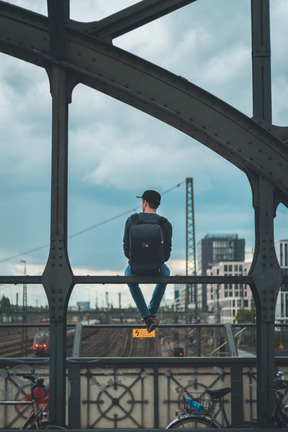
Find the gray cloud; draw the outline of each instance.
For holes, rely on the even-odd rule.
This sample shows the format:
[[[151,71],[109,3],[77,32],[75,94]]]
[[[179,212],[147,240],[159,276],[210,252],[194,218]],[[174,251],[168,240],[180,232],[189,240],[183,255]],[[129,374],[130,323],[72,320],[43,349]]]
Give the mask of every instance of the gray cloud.
[[[154,187],[163,192],[189,177],[194,177],[196,235],[198,240],[209,232],[238,232],[252,249],[254,240],[252,198],[249,184],[246,176],[215,153],[178,131],[145,114],[80,84],[73,92],[69,121],[69,236],[138,206],[135,196],[148,187]],[[0,151],[1,207],[0,220],[1,234],[0,255],[2,259],[49,243],[50,166],[51,148],[51,99],[46,71],[0,53],[1,64],[0,71]],[[250,116],[252,111],[251,80],[250,1],[217,0],[202,0],[116,40],[114,44],[188,79],[224,100]],[[69,250],[73,267],[78,269],[109,270],[116,272],[125,267],[126,261],[122,253],[123,227],[126,215],[69,240]],[[271,15],[273,82],[273,117],[276,123],[287,124],[288,85],[287,78],[287,31],[288,5],[286,0],[271,1]],[[185,256],[185,190],[183,185],[165,196],[161,210],[174,224],[173,260],[182,262]],[[135,1],[101,0],[79,1],[71,0],[71,17],[80,21],[97,20],[122,8],[132,5]],[[48,248],[25,257],[28,263],[39,270],[45,266]],[[276,236],[285,236],[287,221],[287,209],[280,205],[277,213]],[[12,3],[46,14],[46,2],[35,0],[19,0]],[[1,274],[20,272],[19,257],[10,262],[0,264]]]

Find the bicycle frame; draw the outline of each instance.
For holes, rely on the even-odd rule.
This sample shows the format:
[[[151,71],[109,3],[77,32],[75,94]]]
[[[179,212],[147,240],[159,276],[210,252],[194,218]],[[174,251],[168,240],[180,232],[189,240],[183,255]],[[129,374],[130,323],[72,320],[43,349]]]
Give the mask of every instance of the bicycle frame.
[[[39,418],[42,413],[43,409],[43,408],[38,407],[37,404],[34,392],[34,390],[39,387],[37,385],[31,387],[31,402],[33,410],[32,411],[27,419],[23,425],[20,429],[21,430],[25,429],[31,424],[35,421],[36,429],[39,430],[40,423]]]
[[[219,426],[220,429],[220,426],[218,422],[216,420],[219,414],[222,412],[223,418],[225,422],[225,425],[228,426],[229,424],[228,418],[226,412],[224,404],[222,400],[223,399],[218,399],[219,404],[219,408],[218,409],[211,418],[211,424],[215,424]]]
[[[0,401],[0,405],[4,405],[9,406],[9,405],[18,406],[31,406],[32,409],[24,423],[20,428],[20,430],[28,429],[26,428],[34,423],[37,431],[39,430],[42,422],[42,418],[43,412],[48,412],[49,408],[49,388],[46,388],[43,384],[44,380],[40,379],[41,380],[34,381],[34,385],[31,383],[30,390],[30,394],[26,395],[20,400],[4,400]],[[26,378],[31,380],[32,376],[26,376]]]

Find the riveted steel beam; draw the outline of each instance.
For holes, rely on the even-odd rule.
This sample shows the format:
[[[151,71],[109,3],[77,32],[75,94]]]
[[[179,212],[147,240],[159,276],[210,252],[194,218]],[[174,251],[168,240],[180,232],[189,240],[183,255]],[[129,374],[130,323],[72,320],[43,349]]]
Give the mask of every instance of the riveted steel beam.
[[[162,276],[156,279],[162,283],[168,284],[203,283],[208,283],[223,284],[227,283],[240,284],[238,283],[247,284],[253,284],[253,276],[170,276],[168,277]],[[109,276],[105,275],[93,276],[88,275],[86,276],[74,275],[72,278],[72,285],[79,284],[123,284],[135,282],[135,277],[117,276]],[[24,283],[35,284],[42,284],[42,276],[24,276],[20,275],[18,276],[0,276],[0,284],[15,284],[15,285]],[[155,284],[155,277],[151,276],[138,276],[136,280],[140,283],[151,284]],[[283,283],[288,285],[288,276],[283,276]]]
[[[61,59],[65,58],[66,50],[66,37],[65,24],[68,20],[69,16],[69,1],[65,0],[47,0],[48,11],[49,31],[50,48],[50,52],[55,59]]]
[[[113,39],[133,30],[165,15],[194,2],[198,0],[142,0],[142,1],[96,22],[88,23],[81,23],[71,20],[69,26],[76,29],[90,34],[102,39]]]
[[[78,81],[131,105],[171,125],[199,141],[219,154],[245,172],[252,171],[264,177],[279,190],[281,196],[279,199],[288,205],[288,180],[286,172],[288,157],[288,136],[281,140],[273,133],[272,128],[265,123],[258,124],[234,108],[207,92],[186,80],[118,48],[83,33],[67,29],[67,40],[69,56],[66,61],[57,61],[58,64],[70,71]],[[16,12],[11,20],[18,29],[17,34],[21,35],[22,44],[3,36],[0,42],[0,50],[10,52],[17,51],[17,55],[30,62],[48,67],[56,61],[50,54],[47,44],[48,29],[41,25],[38,31],[34,23],[33,49],[31,47],[32,41],[29,35],[30,24],[24,25],[27,17],[15,19]],[[0,26],[2,21],[2,14],[0,9]],[[10,17],[5,16],[6,25]],[[39,37],[34,37],[39,31]]]
[[[270,42],[270,37],[269,0],[251,0],[252,37],[252,61],[253,83],[253,117],[262,119],[270,123],[272,122],[271,81],[271,65]]]
[[[279,289],[283,280],[283,273],[280,267],[276,256],[274,242],[274,228],[273,228],[275,209],[274,190],[273,186],[264,179],[258,176],[252,176],[251,181],[254,198],[255,222],[255,250],[252,265],[248,274],[254,278],[251,287],[255,301],[256,309],[257,339],[257,411],[259,420],[264,428],[272,424],[272,413],[275,402],[275,396],[272,385],[275,367],[274,361],[275,355],[275,333],[274,329],[275,317],[275,309]]]
[[[67,248],[67,200],[68,194],[67,190],[68,178],[68,107],[70,96],[67,97],[67,74],[65,70],[53,65],[50,75],[50,85],[52,97],[52,162],[51,205],[51,234],[50,251],[47,263],[42,276],[42,282],[49,302],[50,324],[50,391],[53,396],[50,401],[49,410],[49,420],[58,425],[65,425],[65,413],[66,387],[65,383],[66,377],[66,369],[65,365],[66,355],[66,319],[68,303],[73,284],[73,274],[70,266]],[[64,53],[61,47],[59,51],[53,49],[55,55],[60,56]]]

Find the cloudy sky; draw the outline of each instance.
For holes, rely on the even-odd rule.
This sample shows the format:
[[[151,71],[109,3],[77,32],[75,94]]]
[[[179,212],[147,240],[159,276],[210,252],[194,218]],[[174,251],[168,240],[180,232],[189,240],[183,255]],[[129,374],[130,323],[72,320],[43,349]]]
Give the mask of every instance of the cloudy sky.
[[[169,218],[174,227],[173,248],[170,267],[173,274],[185,273],[185,178],[194,178],[194,192],[196,243],[208,233],[237,233],[246,240],[247,260],[251,255],[254,245],[254,219],[250,187],[246,175],[213,152],[184,134],[137,110],[83,85],[78,85],[73,92],[69,115],[69,251],[71,265],[75,274],[122,274],[127,262],[122,251],[123,226],[128,215],[139,208],[140,202],[136,197],[146,189],[155,188],[164,195],[158,212]],[[25,260],[28,275],[42,274],[48,255],[50,214],[51,102],[48,79],[44,70],[19,60],[0,53],[0,143],[1,149],[0,172],[1,189],[0,238],[0,274],[5,275],[23,274]],[[119,47],[182,76],[232,105],[247,115],[252,116],[250,0],[199,0],[184,8],[117,39],[113,43]],[[287,126],[288,96],[288,30],[288,0],[271,0],[271,31],[273,95],[273,124]],[[78,21],[95,21],[136,3],[131,0],[71,0],[71,18]],[[126,286],[75,287],[70,304],[80,299],[104,304],[105,291],[109,291],[110,301],[115,297],[114,306],[118,306],[118,292],[122,293],[122,306],[132,303]],[[287,238],[287,209],[280,204],[275,222],[275,240]],[[47,16],[46,0],[15,0],[9,2]],[[46,304],[43,288],[28,286],[28,304]],[[14,301],[20,288],[1,285],[0,292]],[[168,287],[167,295],[171,297],[172,287]]]

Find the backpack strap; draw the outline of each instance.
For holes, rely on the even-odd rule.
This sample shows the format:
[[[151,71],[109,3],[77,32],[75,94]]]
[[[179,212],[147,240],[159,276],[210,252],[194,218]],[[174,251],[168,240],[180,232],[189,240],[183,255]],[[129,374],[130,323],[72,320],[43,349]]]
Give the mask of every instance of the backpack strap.
[[[158,224],[162,227],[164,226],[167,221],[167,220],[166,218],[161,216],[157,222],[157,224]]]
[[[156,223],[163,227],[167,221],[167,219],[166,218],[161,216],[157,222],[145,222],[140,220],[138,214],[136,213],[131,215],[131,220],[133,224],[148,223],[152,224]]]
[[[140,222],[140,221],[139,217],[137,213],[131,215],[131,220],[133,224],[139,224]]]

